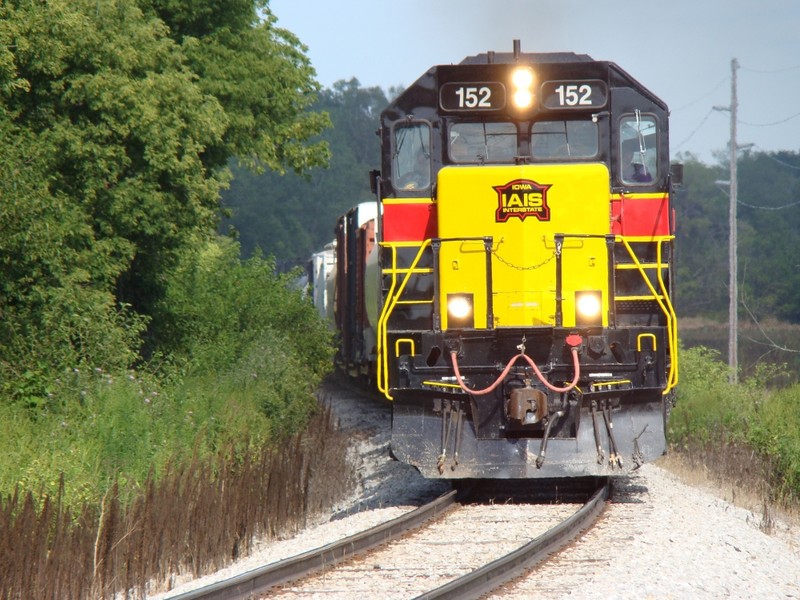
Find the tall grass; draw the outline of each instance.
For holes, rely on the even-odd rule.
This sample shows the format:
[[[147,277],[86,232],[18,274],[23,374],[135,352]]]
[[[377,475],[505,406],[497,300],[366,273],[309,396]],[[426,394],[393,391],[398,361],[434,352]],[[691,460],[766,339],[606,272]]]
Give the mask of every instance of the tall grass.
[[[728,383],[728,367],[720,360],[719,353],[704,347],[683,350],[681,381],[678,388],[677,405],[672,413],[669,426],[669,440],[674,449],[688,453],[702,453],[706,458],[710,470],[732,475],[743,485],[748,485],[748,473],[764,472],[769,499],[780,502],[795,502],[800,500],[800,385],[794,384],[780,387],[780,381],[790,381],[792,377],[780,367],[768,366],[754,369],[753,374],[738,385]]]
[[[211,569],[218,569],[247,554],[256,536],[269,538],[294,533],[348,494],[355,474],[346,459],[347,438],[335,428],[329,412],[318,411],[308,431],[285,440],[281,447],[247,452],[235,459],[232,452],[223,452],[213,460],[197,457],[181,464],[168,464],[160,477],[148,476],[139,494],[125,502],[116,483],[109,487],[100,501],[70,507],[64,503],[65,477],[61,478],[54,495],[36,499],[30,491],[0,497],[0,597],[36,600],[56,598],[144,598],[161,587],[169,588],[174,575],[188,573],[197,576]]]
[[[15,404],[0,405],[0,470],[0,489],[10,494],[15,487],[54,497],[58,492],[62,473],[65,481],[60,499],[69,506],[79,506],[88,501],[98,501],[116,481],[123,499],[135,495],[152,469],[157,476],[168,463],[195,455],[213,457],[221,448],[250,449],[264,445],[273,426],[268,415],[254,398],[237,388],[228,380],[212,381],[194,376],[165,386],[132,373],[117,377],[95,372],[65,374],[56,395],[63,401],[45,411],[33,413]],[[301,409],[308,415],[314,404],[310,396]],[[285,420],[282,414],[274,414],[274,419]]]

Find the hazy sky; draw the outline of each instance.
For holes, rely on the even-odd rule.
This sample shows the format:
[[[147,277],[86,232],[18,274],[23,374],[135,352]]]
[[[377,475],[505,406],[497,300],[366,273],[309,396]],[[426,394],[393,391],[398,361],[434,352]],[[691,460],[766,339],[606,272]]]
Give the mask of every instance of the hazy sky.
[[[458,63],[463,57],[492,50],[511,52],[513,39],[520,39],[523,52],[572,51],[615,62],[666,101],[671,111],[671,152],[690,151],[709,164],[715,162],[713,151],[725,152],[730,135],[730,113],[712,110],[714,106],[731,106],[731,59],[738,59],[738,145],[753,143],[757,149],[800,151],[800,0],[788,0],[432,0],[270,0],[270,7],[280,26],[295,33],[306,46],[320,83],[327,88],[340,79],[357,78],[363,87],[409,85],[432,65]]]

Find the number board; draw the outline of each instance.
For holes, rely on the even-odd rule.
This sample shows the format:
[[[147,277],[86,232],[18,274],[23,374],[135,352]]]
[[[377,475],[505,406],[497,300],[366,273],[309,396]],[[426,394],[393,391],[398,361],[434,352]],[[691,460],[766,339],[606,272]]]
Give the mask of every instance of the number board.
[[[440,104],[442,109],[450,111],[486,111],[499,110],[505,107],[506,101],[505,87],[500,82],[469,82],[467,83],[446,83],[441,86],[440,93]]]
[[[548,81],[543,83],[541,87],[542,105],[550,109],[580,109],[599,108],[605,106],[607,99],[607,92],[605,82],[598,80],[588,80],[584,81]]]

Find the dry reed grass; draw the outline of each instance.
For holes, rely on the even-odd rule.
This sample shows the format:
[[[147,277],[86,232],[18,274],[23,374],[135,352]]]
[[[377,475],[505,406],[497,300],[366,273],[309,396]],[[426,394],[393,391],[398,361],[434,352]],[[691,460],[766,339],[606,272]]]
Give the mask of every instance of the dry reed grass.
[[[255,537],[275,537],[299,531],[309,518],[327,510],[350,491],[355,477],[347,461],[347,438],[336,428],[329,410],[320,410],[305,433],[286,441],[281,447],[238,458],[223,455],[211,464],[197,459],[186,465],[171,465],[159,479],[149,477],[140,494],[129,506],[121,506],[116,483],[107,493],[100,506],[85,506],[77,517],[62,506],[60,492],[56,498],[36,498],[33,493],[16,491],[12,497],[0,499],[0,599],[11,600],[110,598],[120,593],[127,598],[146,598],[147,586],[169,584],[171,576],[182,571],[197,575],[223,567],[238,557],[247,554]]]
[[[748,448],[730,443],[720,447],[695,445],[690,447],[672,448],[669,453],[659,459],[656,464],[674,474],[682,481],[690,485],[710,490],[716,496],[736,506],[746,509],[759,516],[759,527],[766,533],[770,533],[776,517],[793,526],[800,526],[800,505],[789,500],[777,500],[772,483],[775,479],[774,466],[770,460]]]

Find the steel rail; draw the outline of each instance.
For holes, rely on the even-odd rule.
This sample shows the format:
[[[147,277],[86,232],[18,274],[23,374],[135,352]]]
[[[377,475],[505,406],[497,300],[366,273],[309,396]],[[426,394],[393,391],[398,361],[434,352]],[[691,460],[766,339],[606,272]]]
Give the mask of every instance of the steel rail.
[[[454,503],[457,491],[453,490],[442,495],[433,501],[385,523],[316,549],[247,572],[223,581],[201,588],[170,597],[170,600],[242,600],[267,591],[271,588],[305,576],[321,569],[335,565],[358,554],[397,538],[442,513]]]
[[[550,556],[591,526],[599,517],[605,506],[605,502],[610,495],[611,487],[610,479],[605,479],[604,484],[598,488],[584,506],[567,519],[530,542],[506,555],[442,586],[419,596],[414,600],[453,599],[461,599],[478,598],[500,586],[504,583],[521,575]]]

